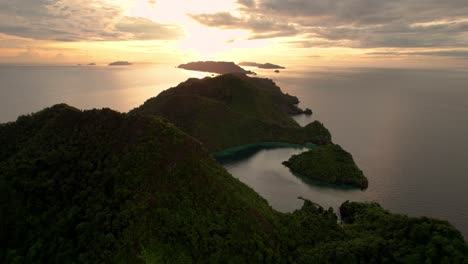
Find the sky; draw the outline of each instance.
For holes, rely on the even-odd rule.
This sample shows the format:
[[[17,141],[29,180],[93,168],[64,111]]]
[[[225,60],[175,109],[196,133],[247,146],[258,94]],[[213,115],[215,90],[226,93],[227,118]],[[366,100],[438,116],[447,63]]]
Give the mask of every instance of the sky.
[[[35,63],[48,64],[79,63],[106,63],[121,60],[143,63],[179,63],[197,60],[216,60],[270,62],[291,65],[330,65],[444,67],[468,67],[468,0],[250,0],[0,0],[0,63]]]

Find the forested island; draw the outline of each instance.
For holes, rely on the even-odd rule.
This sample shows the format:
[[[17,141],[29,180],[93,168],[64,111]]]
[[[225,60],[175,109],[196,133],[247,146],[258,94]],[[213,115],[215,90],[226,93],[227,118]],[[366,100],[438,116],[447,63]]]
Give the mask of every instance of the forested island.
[[[341,146],[334,144],[326,144],[328,145],[318,146],[313,148],[303,153],[292,156],[289,160],[284,162],[283,164],[291,169],[295,173],[311,179],[339,185],[349,185],[358,187],[364,189],[368,187],[368,181],[361,170],[357,166],[352,158],[351,154],[342,149]]]
[[[263,63],[265,64],[253,62],[240,62],[239,65],[242,66],[246,66],[255,67],[263,69],[285,69],[285,67],[279,65],[268,63]]]
[[[302,208],[291,213],[282,213],[274,210],[253,190],[229,174],[212,156],[212,152],[234,146],[270,140],[303,144],[311,141],[320,148],[332,145],[330,133],[320,122],[314,122],[303,128],[291,119],[291,109],[297,109],[298,98],[281,92],[272,80],[229,74],[213,78],[191,79],[162,93],[129,113],[119,113],[109,109],[83,111],[64,104],[56,105],[33,114],[19,117],[16,121],[0,125],[0,259],[2,263],[263,263],[466,263],[468,259],[468,246],[459,231],[445,221],[423,217],[415,218],[390,213],[374,203],[345,202],[340,208],[341,224],[334,211],[305,200]]]
[[[246,70],[240,67],[233,62],[215,61],[200,61],[196,62],[192,62],[184,64],[179,65],[178,68],[195,71],[215,73],[219,74],[236,73],[250,74],[254,74],[254,72]]]

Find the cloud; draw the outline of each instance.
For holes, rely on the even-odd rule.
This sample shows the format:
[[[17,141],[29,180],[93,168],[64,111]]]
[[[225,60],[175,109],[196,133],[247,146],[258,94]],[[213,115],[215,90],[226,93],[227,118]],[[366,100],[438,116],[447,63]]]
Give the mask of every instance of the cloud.
[[[293,24],[279,22],[260,15],[261,16],[252,16],[236,17],[228,12],[218,12],[220,13],[208,14],[190,14],[189,16],[198,22],[204,25],[224,29],[243,29],[251,31],[250,39],[267,38],[271,38],[283,36],[291,36],[297,34],[297,31]]]
[[[258,0],[256,4],[259,12],[267,13],[271,15],[300,18],[313,21],[322,20],[321,24],[338,25],[348,24],[361,25],[365,25],[386,24],[399,21],[400,22],[404,21],[409,23],[420,22],[425,22],[450,18],[458,18],[467,16],[468,7],[465,0],[450,0],[446,1],[434,0],[403,0],[389,1],[367,0],[337,0],[333,1],[311,0]]]
[[[176,26],[160,24],[148,19],[137,17],[129,17],[124,15],[124,11],[119,7],[112,5],[107,0],[17,0],[13,1],[7,0],[0,0],[0,33],[26,38],[44,40],[67,41],[99,41],[166,39],[174,39],[181,35],[181,29]]]
[[[159,24],[152,21],[148,19],[139,17],[125,17],[115,25],[115,28],[118,32],[131,34],[128,37],[143,40],[166,39],[175,39],[181,35],[180,29],[178,26],[170,25]]]
[[[468,22],[448,22],[434,25],[420,26],[413,26],[406,24],[395,24],[397,23],[361,27],[349,26],[337,27],[315,28],[311,29],[318,37],[336,42],[346,40],[356,42],[351,46],[360,48],[393,47],[413,48],[418,47],[464,47],[468,46]]]
[[[204,25],[226,29],[246,29],[252,32],[251,38],[263,37],[294,36],[300,37],[303,41],[298,44],[304,47],[310,47],[316,44],[320,46],[343,46],[357,48],[397,47],[401,48],[428,47],[468,47],[468,6],[465,0],[450,0],[446,1],[434,0],[399,0],[391,1],[369,0],[336,0],[332,1],[312,0],[237,0],[239,7],[237,11],[240,15],[236,18],[229,13],[201,14],[191,14],[192,18]]]
[[[429,56],[448,57],[467,58],[468,60],[468,50],[438,50],[434,51],[427,51],[405,52],[395,52],[391,51],[385,52],[374,52],[366,53],[366,55],[377,56],[414,56],[414,55],[421,56]]]
[[[255,0],[239,0],[236,2],[242,6],[249,8],[255,7],[256,3],[255,4]]]

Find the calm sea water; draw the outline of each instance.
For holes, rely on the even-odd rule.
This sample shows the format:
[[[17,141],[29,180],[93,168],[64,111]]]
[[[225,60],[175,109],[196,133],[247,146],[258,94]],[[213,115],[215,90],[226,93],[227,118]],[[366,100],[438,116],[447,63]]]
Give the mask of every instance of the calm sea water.
[[[279,74],[256,70],[260,76],[273,78],[283,90],[300,98],[302,106],[311,108],[314,112],[313,118],[301,116],[295,119],[303,125],[316,119],[321,120],[332,133],[334,142],[339,144],[352,153],[356,161],[369,179],[369,188],[365,191],[337,188],[311,182],[305,182],[293,175],[280,163],[301,150],[296,149],[263,150],[243,160],[224,165],[232,174],[253,188],[269,201],[274,208],[287,212],[300,207],[302,203],[296,197],[303,196],[327,207],[337,207],[345,200],[376,201],[391,211],[416,216],[424,215],[448,220],[468,236],[468,71],[403,69],[325,68],[310,68],[306,69],[286,69]],[[108,107],[124,112],[141,104],[146,100],[190,77],[204,76],[165,65],[118,67],[80,67],[10,66],[2,65],[0,69],[0,122],[14,121],[18,115],[34,112],[57,103],[64,102],[82,109]]]
[[[164,90],[174,86],[190,77],[203,77],[203,74],[177,69],[169,65],[150,65],[118,66],[111,67],[105,66],[23,66],[0,65],[0,122],[14,121],[20,115],[34,112],[57,103],[66,103],[81,109],[100,108],[107,107],[120,111],[127,111],[142,104],[146,100],[158,94]]]
[[[306,183],[293,175],[280,163],[301,150],[284,149],[265,150],[240,162],[224,165],[232,174],[255,189],[280,211],[291,211],[303,204],[296,196],[302,195],[326,207],[337,207],[345,200],[376,201],[389,210],[414,216],[427,216],[445,219],[455,225],[468,239],[468,71],[404,69],[348,69],[328,68],[286,72],[276,75],[269,74],[284,91],[299,97],[302,106],[311,108],[314,112],[313,117],[299,116],[295,120],[304,125],[316,119],[322,121],[332,134],[334,142],[341,145],[350,152],[369,180],[369,187],[366,191],[333,188],[321,185]]]

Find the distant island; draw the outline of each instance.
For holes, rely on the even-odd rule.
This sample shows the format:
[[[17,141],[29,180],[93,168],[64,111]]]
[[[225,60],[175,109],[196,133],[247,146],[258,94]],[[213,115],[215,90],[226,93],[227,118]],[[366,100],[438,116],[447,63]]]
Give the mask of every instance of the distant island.
[[[236,73],[251,74],[255,74],[254,72],[246,70],[237,65],[233,62],[215,61],[200,61],[196,62],[192,62],[184,64],[179,65],[178,68],[195,71],[215,73],[219,74]]]
[[[368,181],[361,170],[357,166],[352,158],[351,154],[342,149],[339,145],[334,144],[312,147],[310,150],[300,154],[292,156],[288,161],[283,162],[283,164],[291,169],[291,171],[300,175],[311,179],[339,185],[349,185],[358,187],[364,189],[368,187]]]
[[[284,69],[286,68],[282,66],[269,63],[264,63],[264,64],[253,62],[240,62],[239,64],[240,66],[244,66],[255,67],[263,69]]]
[[[131,65],[133,64],[127,61],[115,61],[117,62],[113,62],[108,65],[111,66],[126,66]]]
[[[90,64],[86,64],[89,66],[96,66],[96,63],[88,63]]]

